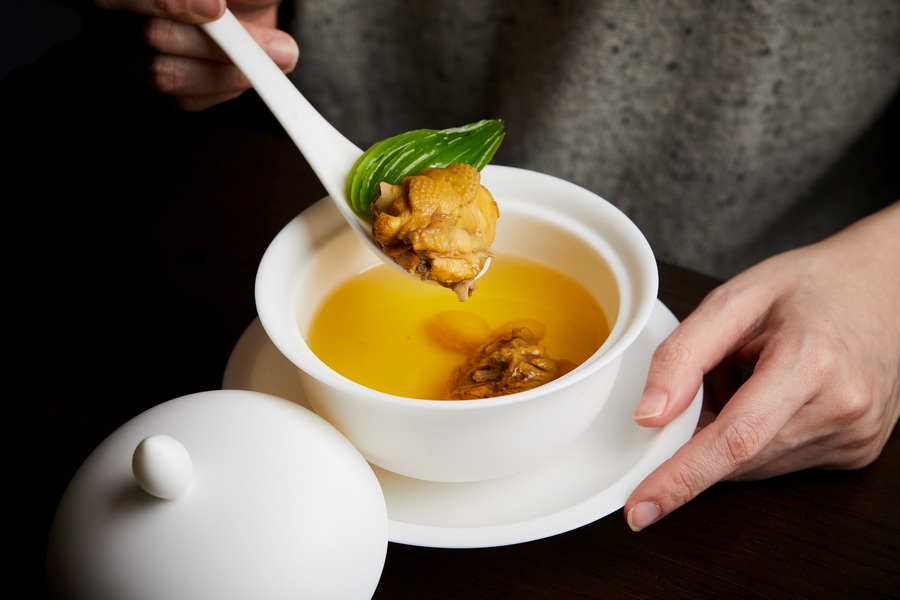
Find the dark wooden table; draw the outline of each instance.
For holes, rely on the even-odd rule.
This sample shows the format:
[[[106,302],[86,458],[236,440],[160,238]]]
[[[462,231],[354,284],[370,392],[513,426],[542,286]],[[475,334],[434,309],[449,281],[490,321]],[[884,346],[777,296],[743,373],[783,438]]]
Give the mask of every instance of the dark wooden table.
[[[85,68],[85,51],[77,47],[53,54],[42,64],[7,78],[0,89],[4,115],[3,140],[15,157],[4,159],[4,293],[2,461],[7,558],[4,567],[6,585],[19,599],[44,596],[43,560],[50,521],[64,488],[87,454],[122,423],[157,403],[188,393],[219,388],[225,362],[238,337],[255,316],[253,285],[256,266],[269,240],[293,216],[324,193],[299,155],[253,96],[200,115],[177,114],[151,101],[117,72]],[[643,533],[631,533],[618,512],[577,530],[544,540],[491,549],[453,550],[390,545],[377,598],[897,598],[900,588],[900,441],[895,433],[877,464],[855,472],[808,471],[757,483],[719,484]],[[661,299],[680,317],[685,317],[716,281],[666,264],[661,266]]]

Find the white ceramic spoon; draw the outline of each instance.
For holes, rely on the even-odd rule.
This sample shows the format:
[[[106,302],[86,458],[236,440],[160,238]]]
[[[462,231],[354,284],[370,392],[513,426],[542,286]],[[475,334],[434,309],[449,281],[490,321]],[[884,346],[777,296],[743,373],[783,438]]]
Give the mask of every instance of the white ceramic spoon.
[[[222,18],[200,26],[222,49],[247,78],[306,159],[345,219],[379,258],[397,270],[416,279],[385,254],[372,235],[371,224],[352,210],[346,198],[346,182],[352,168],[362,151],[339,132],[313,107],[227,8]],[[487,262],[479,276],[487,270]]]
[[[257,43],[227,8],[222,18],[200,26],[222,49],[247,78],[306,159],[345,219],[386,262],[394,263],[382,251],[372,236],[369,223],[352,210],[345,196],[346,182],[355,161],[363,152],[322,117]]]

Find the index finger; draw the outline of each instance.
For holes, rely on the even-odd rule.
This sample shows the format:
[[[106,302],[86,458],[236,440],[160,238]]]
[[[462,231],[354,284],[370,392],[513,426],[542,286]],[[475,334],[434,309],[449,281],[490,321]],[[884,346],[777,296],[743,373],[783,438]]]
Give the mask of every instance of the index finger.
[[[725,406],[714,421],[701,430],[669,459],[649,475],[632,493],[625,506],[626,518],[633,530],[640,530],[689,501],[711,485],[727,477],[757,457],[807,399],[808,382],[795,376],[790,361],[783,360],[784,350],[764,351],[754,373]]]
[[[144,15],[162,17],[185,23],[194,24],[202,23],[218,19],[225,11],[225,0],[94,0],[95,4],[104,9],[133,12]]]

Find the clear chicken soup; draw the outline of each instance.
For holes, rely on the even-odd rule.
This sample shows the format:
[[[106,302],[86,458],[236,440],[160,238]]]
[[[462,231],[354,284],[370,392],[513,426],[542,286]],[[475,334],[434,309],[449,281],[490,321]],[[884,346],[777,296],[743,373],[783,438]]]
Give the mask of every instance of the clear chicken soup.
[[[537,322],[543,327],[540,343],[549,357],[573,367],[579,365],[596,352],[609,335],[611,325],[593,296],[578,282],[537,262],[501,254],[493,259],[490,268],[477,282],[477,289],[469,300],[461,303],[451,291],[436,285],[422,283],[381,264],[350,277],[326,297],[311,319],[307,340],[309,347],[325,364],[348,379],[375,390],[403,397],[436,400],[448,400],[448,384],[455,369],[467,361],[467,353],[460,348],[481,335],[483,330],[495,331],[512,321]]]

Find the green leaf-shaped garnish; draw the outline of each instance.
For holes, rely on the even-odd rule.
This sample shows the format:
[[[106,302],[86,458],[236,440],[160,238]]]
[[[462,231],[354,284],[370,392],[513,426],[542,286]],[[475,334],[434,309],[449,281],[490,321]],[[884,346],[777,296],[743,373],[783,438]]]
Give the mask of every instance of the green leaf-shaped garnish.
[[[469,164],[480,171],[492,159],[504,136],[504,125],[501,120],[491,119],[477,122],[459,127],[442,130],[421,129],[400,134],[377,143],[364,152],[355,163],[348,180],[347,196],[353,209],[363,215],[371,215],[370,206],[379,193],[379,183],[384,182],[399,185],[405,177],[414,175],[426,168],[443,167],[456,163]]]

